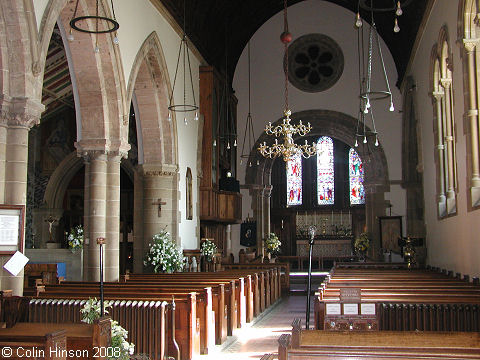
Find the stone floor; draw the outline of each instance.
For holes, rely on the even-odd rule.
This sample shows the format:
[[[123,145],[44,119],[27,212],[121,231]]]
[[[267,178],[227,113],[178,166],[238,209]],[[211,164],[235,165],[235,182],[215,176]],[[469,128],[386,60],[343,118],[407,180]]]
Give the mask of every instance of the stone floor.
[[[211,354],[200,356],[202,360],[215,360],[219,359],[228,360],[258,359],[266,353],[277,353],[278,349],[277,339],[283,333],[290,333],[292,320],[295,318],[301,318],[303,327],[305,323],[306,296],[289,296],[282,299],[270,310],[262,317],[255,321],[253,325],[249,325],[242,329],[238,329],[234,338],[227,340],[228,345],[218,349]],[[311,309],[310,326],[313,326],[313,305],[311,305]]]

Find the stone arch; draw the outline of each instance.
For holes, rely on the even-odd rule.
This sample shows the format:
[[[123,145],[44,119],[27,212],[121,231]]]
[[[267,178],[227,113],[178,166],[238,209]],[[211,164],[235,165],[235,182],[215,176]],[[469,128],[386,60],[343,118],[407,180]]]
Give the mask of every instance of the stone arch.
[[[360,147],[355,148],[362,160],[365,168],[365,178],[364,182],[366,195],[365,210],[367,230],[373,235],[377,250],[381,247],[378,232],[377,217],[386,214],[385,193],[390,190],[387,160],[381,142],[381,136],[379,136],[380,144],[376,149],[373,145],[369,154],[367,149]],[[274,159],[265,159],[257,151],[259,144],[265,141],[271,142],[271,138],[263,132],[257,140],[250,154],[255,160],[259,160],[259,166],[247,167],[245,183],[250,190],[253,197],[252,204],[264,204],[254,209],[254,216],[259,224],[260,231],[257,231],[257,243],[261,245],[262,228],[266,234],[270,230],[269,199],[271,188],[271,176]],[[357,120],[349,115],[339,112],[319,109],[303,111],[292,114],[291,118],[293,123],[297,123],[300,119],[304,122],[310,122],[313,128],[308,136],[318,136],[323,135],[335,138],[354,148]],[[273,125],[279,125],[283,119],[279,119]]]
[[[143,43],[135,59],[129,81],[127,93],[128,104],[134,96],[136,100],[136,114],[138,143],[143,145],[143,156],[138,158],[143,158],[144,163],[177,164],[177,140],[175,116],[170,123],[167,119],[168,115],[168,103],[169,95],[172,91],[165,59],[160,41],[156,32],[152,32]],[[160,146],[157,145],[160,138]]]
[[[464,0],[459,2],[459,8],[458,19],[459,17],[458,26],[458,37],[466,39],[477,39],[476,30],[477,26],[475,22],[477,16],[478,6],[478,0]]]
[[[313,128],[309,135],[315,136],[326,135],[337,139],[354,148],[357,119],[343,113],[329,110],[308,110],[292,114],[291,118],[293,123],[301,119],[304,122],[310,122]],[[380,137],[380,143],[379,147],[373,150],[369,157],[364,149],[360,148],[355,148],[365,165],[365,172],[366,176],[365,181],[367,185],[372,185],[388,187],[389,182],[387,161],[382,146]],[[251,167],[247,168],[245,184],[270,184],[270,175],[273,163],[273,159],[266,159],[261,157],[256,150],[259,144],[270,140],[270,137],[263,132],[256,142],[251,153],[251,156],[260,160],[260,165],[256,167]],[[280,119],[272,125],[278,125],[284,119]]]
[[[453,67],[453,58],[451,55],[448,30],[446,26],[444,26],[440,29],[437,45],[438,56],[440,60],[440,65],[441,74],[442,78],[452,78],[451,71]]]
[[[119,151],[124,154],[128,149],[128,122],[127,118],[128,110],[126,104],[125,83],[118,46],[113,44],[113,34],[104,34],[97,36],[74,31],[74,40],[68,44],[72,59],[69,66],[74,73],[77,80],[78,100],[74,106],[81,108],[82,118],[76,120],[81,122],[81,132],[77,134],[77,149],[81,152],[92,150]],[[71,29],[69,24],[75,3],[64,0],[58,1],[50,0],[43,16],[40,28],[40,57],[39,62],[42,66],[43,73],[48,44],[56,21],[65,29]],[[94,12],[95,0],[80,0],[78,13]],[[110,7],[102,0],[101,5],[105,12],[110,16]],[[99,53],[94,53],[95,41],[98,41]]]

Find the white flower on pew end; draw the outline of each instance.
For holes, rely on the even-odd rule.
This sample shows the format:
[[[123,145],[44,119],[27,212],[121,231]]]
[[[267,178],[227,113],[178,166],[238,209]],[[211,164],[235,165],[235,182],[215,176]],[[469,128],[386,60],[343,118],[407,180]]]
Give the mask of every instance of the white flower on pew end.
[[[119,325],[117,321],[110,319],[111,325],[111,347],[113,350],[108,352],[108,354],[112,353],[114,356],[108,359],[129,360],[130,356],[134,354],[134,344],[127,341],[128,335],[128,331]],[[82,321],[90,324],[100,317],[100,301],[95,298],[90,298],[85,304],[81,310],[82,317]],[[112,307],[112,301],[104,301],[104,313],[108,314],[107,309]]]

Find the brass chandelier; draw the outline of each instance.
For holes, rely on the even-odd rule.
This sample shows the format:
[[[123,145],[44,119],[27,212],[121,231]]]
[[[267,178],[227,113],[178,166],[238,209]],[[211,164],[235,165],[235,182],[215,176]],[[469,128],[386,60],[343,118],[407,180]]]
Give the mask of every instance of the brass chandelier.
[[[283,137],[283,143],[279,143],[277,138],[272,146],[267,145],[265,141],[257,148],[263,157],[270,158],[275,158],[281,155],[286,163],[294,156],[298,154],[306,158],[308,158],[316,154],[316,143],[309,145],[306,139],[304,145],[299,145],[294,142],[294,135],[304,136],[310,132],[312,128],[309,122],[306,126],[300,120],[297,126],[290,123],[291,111],[288,106],[288,45],[291,41],[292,37],[288,30],[287,9],[287,0],[284,0],[284,32],[281,34],[280,39],[284,45],[285,59],[284,65],[285,81],[285,106],[283,123],[275,126],[270,122],[265,128],[266,135],[274,135],[276,138]]]

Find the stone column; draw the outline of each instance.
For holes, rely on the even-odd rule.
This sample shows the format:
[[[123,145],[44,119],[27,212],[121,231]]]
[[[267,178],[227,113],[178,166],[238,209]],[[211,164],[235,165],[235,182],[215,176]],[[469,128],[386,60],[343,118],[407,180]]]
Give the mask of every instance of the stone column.
[[[264,246],[263,242],[264,236],[263,210],[263,196],[262,198],[263,187],[259,185],[249,185],[249,191],[252,198],[252,203],[253,217],[256,222],[257,249],[257,254],[263,254],[263,250]]]
[[[107,155],[102,151],[89,150],[84,154],[88,159],[89,165],[86,169],[85,177],[88,177],[89,188],[88,192],[89,196],[88,201],[88,214],[89,220],[88,233],[89,243],[84,256],[88,257],[88,263],[87,267],[84,271],[88,281],[100,281],[99,269],[100,265],[99,246],[96,242],[97,237],[105,237],[107,245],[109,240],[106,236],[106,206],[107,184]]]
[[[271,194],[273,186],[271,185],[265,185],[262,195],[263,211],[263,225],[264,233],[262,237],[267,238],[271,231],[270,222],[270,204]]]
[[[120,223],[120,161],[122,156],[116,152],[108,153],[107,162],[107,177],[106,200],[106,234],[105,257],[105,281],[118,281],[120,273],[120,241],[119,237]]]
[[[437,175],[439,183],[438,186],[437,200],[438,210],[438,214],[441,218],[446,215],[446,206],[445,183],[445,162],[444,164],[445,158],[444,153],[445,149],[444,147],[443,126],[442,105],[444,96],[444,92],[433,92],[433,99],[435,103],[436,116],[437,138],[437,142],[436,149],[438,160],[438,168]]]
[[[455,162],[454,149],[454,142],[452,109],[451,98],[451,86],[452,80],[448,78],[442,78],[441,83],[444,89],[445,93],[444,101],[445,105],[445,131],[444,138],[447,150],[447,210],[448,214],[455,213],[456,209],[455,196],[455,168],[454,160]]]
[[[144,208],[143,201],[144,191],[142,171],[141,166],[137,166],[134,176],[134,212],[133,219],[134,223],[133,230],[133,267],[134,273],[142,273],[144,268],[143,263],[144,253]]]
[[[470,128],[471,156],[471,180],[470,178],[472,206],[477,206],[480,202],[480,172],[478,126],[479,117],[477,101],[476,67],[475,58],[477,39],[464,39],[464,45],[467,55],[467,63],[468,73],[467,75],[469,88],[468,101],[468,107],[467,116],[469,120]]]
[[[15,98],[7,100],[2,99],[1,107],[6,109],[8,105],[8,111],[2,112],[0,136],[0,176],[3,176],[4,181],[0,186],[3,190],[2,195],[2,203],[12,205],[26,205],[27,177],[28,149],[28,132],[31,127],[39,123],[40,115],[44,108],[42,104],[34,102],[26,98]],[[23,295],[23,269],[17,276],[13,276],[3,269],[4,264],[12,257],[8,255],[6,256],[0,256],[0,279],[1,289],[12,289],[14,295]]]
[[[181,245],[178,236],[178,225],[179,221],[178,202],[179,197],[178,190],[178,183],[179,179],[178,166],[174,165],[161,165],[143,164],[143,211],[144,251],[148,251],[148,245],[152,240],[152,236],[164,228],[171,234],[171,238],[175,241],[177,245]]]
[[[365,208],[366,224],[367,228],[366,231],[372,235],[372,243],[368,254],[376,259],[379,255],[378,251],[381,247],[380,240],[378,216],[385,216],[385,198],[384,196],[385,190],[383,186],[375,184],[365,185],[365,199],[366,197]]]
[[[90,238],[90,180],[90,162],[88,156],[84,156],[84,165],[85,169],[84,174],[84,212],[83,219],[84,235],[83,258],[83,274],[82,276],[84,281],[89,281],[89,274],[87,270],[89,267],[89,255],[90,243],[95,240]]]

